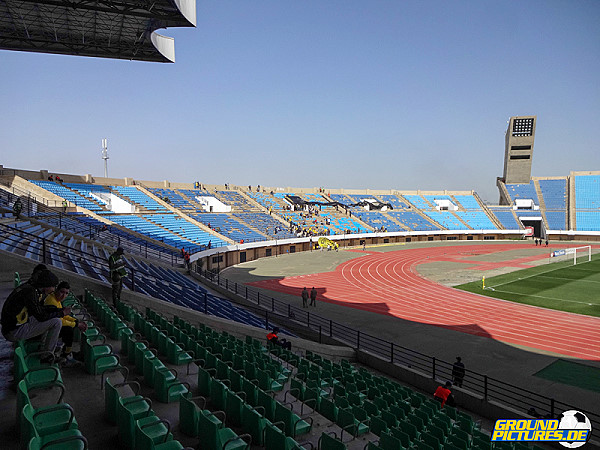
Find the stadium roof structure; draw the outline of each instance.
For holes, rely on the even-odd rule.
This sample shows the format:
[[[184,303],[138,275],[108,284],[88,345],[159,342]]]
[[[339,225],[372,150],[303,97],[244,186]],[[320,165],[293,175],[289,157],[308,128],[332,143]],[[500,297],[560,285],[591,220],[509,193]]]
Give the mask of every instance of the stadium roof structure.
[[[110,58],[158,62],[175,62],[174,39],[157,34],[155,30],[170,27],[196,27],[196,0],[0,0],[0,49]]]

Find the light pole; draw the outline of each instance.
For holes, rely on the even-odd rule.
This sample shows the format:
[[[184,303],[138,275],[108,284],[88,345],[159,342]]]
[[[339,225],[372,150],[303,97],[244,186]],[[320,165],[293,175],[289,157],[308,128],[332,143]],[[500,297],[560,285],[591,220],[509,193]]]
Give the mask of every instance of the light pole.
[[[108,178],[107,160],[109,159],[107,147],[107,139],[105,138],[103,139],[102,140],[102,149],[103,147],[102,154],[102,158],[104,161],[104,178]]]

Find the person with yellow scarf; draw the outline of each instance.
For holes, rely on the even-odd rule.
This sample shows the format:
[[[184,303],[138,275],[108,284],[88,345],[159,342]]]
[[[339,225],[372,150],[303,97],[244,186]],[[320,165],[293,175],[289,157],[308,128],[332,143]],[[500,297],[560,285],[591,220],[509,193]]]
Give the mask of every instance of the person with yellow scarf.
[[[81,352],[73,353],[72,350],[75,326],[84,332],[87,328],[86,323],[77,319],[70,315],[66,315],[61,318],[62,322],[62,327],[59,336],[62,339],[64,346],[61,356],[66,359],[65,365],[70,366],[75,365],[79,361],[83,360]],[[70,286],[68,282],[62,281],[57,286],[54,292],[50,293],[46,298],[44,302],[44,306],[52,306],[58,309],[63,309],[62,303],[69,294],[70,290]]]

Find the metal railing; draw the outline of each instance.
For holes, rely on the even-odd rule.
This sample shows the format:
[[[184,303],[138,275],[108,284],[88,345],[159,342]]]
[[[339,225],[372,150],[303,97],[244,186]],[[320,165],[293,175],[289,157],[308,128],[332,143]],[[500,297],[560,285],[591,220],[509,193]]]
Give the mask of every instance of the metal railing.
[[[281,318],[292,320],[318,334],[320,342],[324,335],[359,350],[365,351],[391,363],[416,370],[433,379],[453,380],[453,364],[437,358],[383,339],[334,321],[264,294],[260,290],[240,284],[213,272],[200,270],[198,275],[253,303],[263,309],[267,322]],[[555,418],[564,411],[574,409],[584,412],[593,423],[592,437],[600,440],[600,414],[556,400],[551,397],[534,392],[472,370],[466,370],[462,388],[482,398],[487,402],[492,401],[521,411],[525,414],[531,407],[544,416]]]
[[[54,266],[86,276],[91,272],[98,275],[97,279],[103,277],[109,281],[108,260],[89,252],[85,252],[78,248],[55,242],[50,239],[36,235],[12,226],[0,223],[0,248],[13,253],[33,259],[45,264]],[[160,282],[154,273],[135,268],[130,264],[126,267],[129,273],[124,283],[127,288],[135,292],[140,290],[135,287],[146,277]],[[177,283],[170,282],[170,284],[182,288],[186,287]]]

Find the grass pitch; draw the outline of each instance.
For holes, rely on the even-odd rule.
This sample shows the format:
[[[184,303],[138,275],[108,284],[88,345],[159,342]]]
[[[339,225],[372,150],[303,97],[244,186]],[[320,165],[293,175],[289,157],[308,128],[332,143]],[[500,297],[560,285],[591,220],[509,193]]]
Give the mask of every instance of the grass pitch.
[[[592,261],[573,264],[572,260],[533,267],[485,279],[485,289],[483,289],[481,280],[456,286],[456,288],[483,295],[547,308],[594,316],[600,316],[600,254],[592,254]]]

